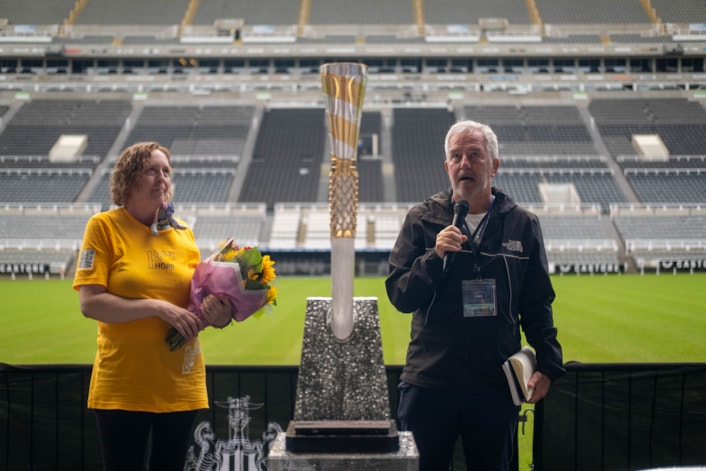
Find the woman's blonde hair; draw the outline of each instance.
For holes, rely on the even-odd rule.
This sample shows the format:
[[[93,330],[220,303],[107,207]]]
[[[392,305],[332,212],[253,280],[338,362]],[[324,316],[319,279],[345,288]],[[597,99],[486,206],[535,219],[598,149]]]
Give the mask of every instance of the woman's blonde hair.
[[[124,206],[129,198],[130,193],[139,177],[145,167],[145,162],[150,159],[151,154],[154,150],[158,150],[164,153],[171,166],[171,157],[168,149],[156,142],[140,142],[132,145],[123,150],[115,164],[110,180],[111,199],[114,205]],[[172,193],[172,186],[170,186],[167,196],[167,201],[171,199]]]

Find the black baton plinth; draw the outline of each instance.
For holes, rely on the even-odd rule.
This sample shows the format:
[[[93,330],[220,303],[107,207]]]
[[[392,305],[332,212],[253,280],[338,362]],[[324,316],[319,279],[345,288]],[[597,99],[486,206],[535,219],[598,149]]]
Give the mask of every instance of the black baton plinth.
[[[357,421],[326,420],[322,421],[290,421],[286,434],[286,450],[296,453],[330,453],[334,451],[338,453],[388,453],[397,452],[399,448],[399,439],[397,429],[394,421]]]

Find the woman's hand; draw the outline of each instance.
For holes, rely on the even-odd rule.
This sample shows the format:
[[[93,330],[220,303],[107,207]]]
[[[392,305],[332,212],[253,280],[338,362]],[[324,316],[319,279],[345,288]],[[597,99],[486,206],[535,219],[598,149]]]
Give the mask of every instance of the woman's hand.
[[[159,301],[161,306],[159,317],[172,326],[188,341],[194,337],[205,327],[202,320],[196,315],[188,310],[165,301]]]
[[[82,285],[79,289],[80,308],[84,316],[106,323],[116,324],[153,317],[158,317],[175,328],[185,339],[190,339],[197,335],[205,326],[200,318],[188,310],[164,300],[154,299],[138,299],[124,298],[108,293],[105,287],[100,285]]]
[[[200,307],[200,312],[207,322],[208,324],[218,328],[223,328],[230,324],[232,311],[230,301],[226,298],[220,299],[214,295],[208,294],[204,299]]]

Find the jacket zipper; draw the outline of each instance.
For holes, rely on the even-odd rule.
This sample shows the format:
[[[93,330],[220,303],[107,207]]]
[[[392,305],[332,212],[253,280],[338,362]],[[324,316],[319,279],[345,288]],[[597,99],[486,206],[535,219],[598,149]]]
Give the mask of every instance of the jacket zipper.
[[[437,291],[435,290],[431,301],[426,311],[425,316],[425,321],[424,325],[426,326],[427,325],[430,311],[435,301],[437,295]]]

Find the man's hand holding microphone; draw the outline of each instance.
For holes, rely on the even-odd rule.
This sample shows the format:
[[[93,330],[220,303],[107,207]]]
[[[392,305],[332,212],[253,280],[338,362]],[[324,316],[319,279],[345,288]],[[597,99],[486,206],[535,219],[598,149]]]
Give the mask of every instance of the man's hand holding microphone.
[[[469,210],[469,203],[465,200],[458,200],[454,206],[454,217],[451,225],[445,228],[437,234],[435,248],[437,255],[444,260],[443,265],[443,271],[448,272],[455,258],[455,253],[461,250],[463,244],[469,239],[461,230],[463,226],[466,216]]]

